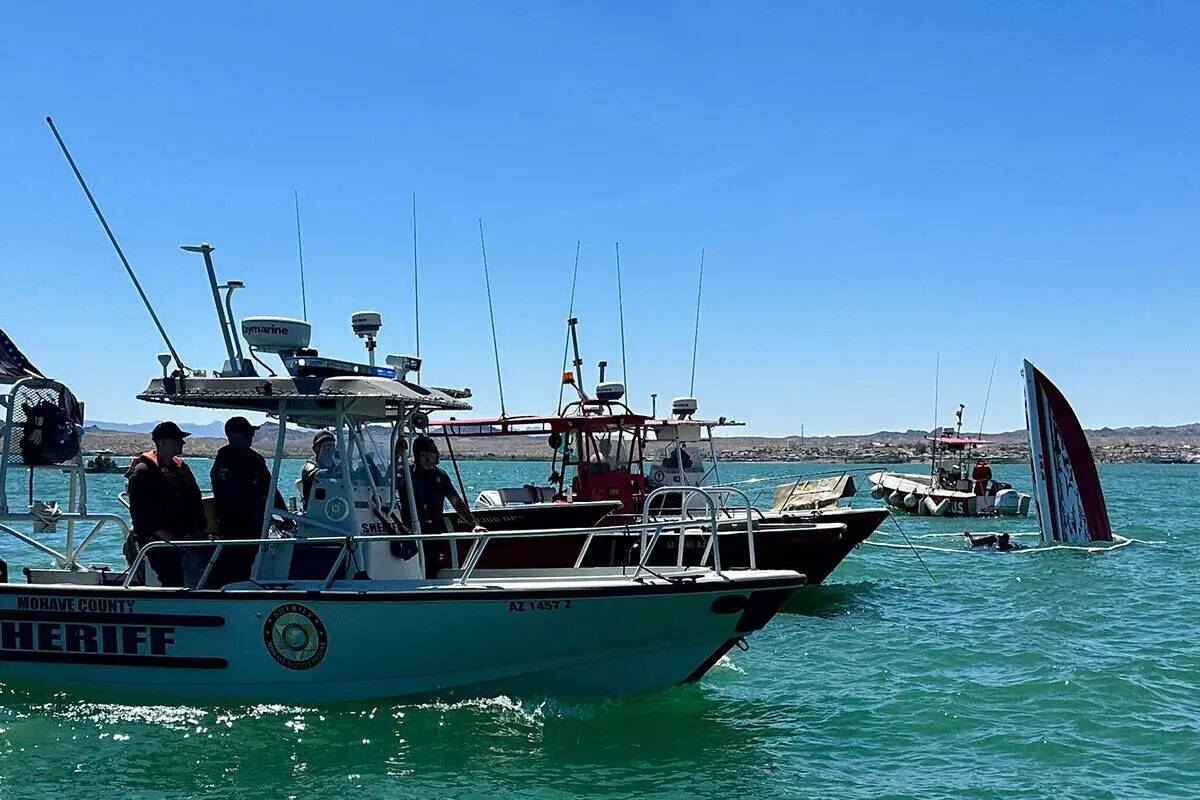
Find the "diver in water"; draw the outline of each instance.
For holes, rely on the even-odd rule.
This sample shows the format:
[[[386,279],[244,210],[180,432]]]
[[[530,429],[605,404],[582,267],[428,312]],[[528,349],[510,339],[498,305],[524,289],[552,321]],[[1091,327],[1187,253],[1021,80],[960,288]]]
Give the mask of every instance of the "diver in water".
[[[1012,542],[1008,533],[978,535],[974,536],[964,530],[963,534],[967,541],[967,548],[972,549],[984,549],[991,548],[1001,552],[1005,552],[1023,549],[1023,545]]]

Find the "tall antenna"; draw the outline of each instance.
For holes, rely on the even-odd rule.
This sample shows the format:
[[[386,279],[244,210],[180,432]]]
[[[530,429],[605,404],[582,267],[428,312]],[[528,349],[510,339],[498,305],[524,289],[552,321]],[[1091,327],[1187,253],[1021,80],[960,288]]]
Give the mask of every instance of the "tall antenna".
[[[51,118],[47,115],[46,120],[57,142],[116,252],[173,359],[181,371],[187,372],[188,368],[184,365],[157,315],[95,199]]]
[[[625,334],[623,314],[623,302],[621,272],[619,248],[619,242],[615,243],[616,259],[616,266],[618,297],[622,363],[622,378],[625,390],[626,396],[629,396],[629,386],[627,378],[627,362],[625,340]]]
[[[299,264],[300,284],[302,300],[302,311],[303,319],[307,321],[306,289],[300,217],[300,208],[298,194],[298,190],[294,188],[294,193],[296,224]]]
[[[990,394],[992,387],[995,369],[996,368],[998,356],[994,356],[988,383],[987,391],[985,395],[985,400],[981,417],[979,431],[979,437],[981,438],[990,399]]]
[[[420,357],[419,288],[417,208],[416,195],[413,192],[412,199],[413,259],[414,303],[414,315],[416,356]]]
[[[940,353],[935,354],[935,390],[933,415],[934,423],[932,435],[931,476],[934,476],[936,471],[937,457],[938,419],[938,398],[940,378]]]
[[[575,298],[578,269],[580,257],[581,242],[577,239],[577,244],[571,286],[568,319],[573,319],[573,310]],[[571,339],[571,325],[569,324],[565,338],[561,372],[565,375]],[[561,414],[563,396],[566,384],[560,379],[559,384],[558,410]]]
[[[479,225],[481,248],[487,295],[495,361],[502,417],[506,416],[506,413],[497,338],[494,313],[490,283],[490,278],[486,253],[486,247],[482,220],[480,217]]]
[[[694,396],[694,383],[698,341],[698,336],[700,317],[704,267],[705,250],[702,248],[700,259],[699,279],[697,295],[694,336],[693,341],[693,352],[691,370],[691,378],[689,386],[689,396]]]

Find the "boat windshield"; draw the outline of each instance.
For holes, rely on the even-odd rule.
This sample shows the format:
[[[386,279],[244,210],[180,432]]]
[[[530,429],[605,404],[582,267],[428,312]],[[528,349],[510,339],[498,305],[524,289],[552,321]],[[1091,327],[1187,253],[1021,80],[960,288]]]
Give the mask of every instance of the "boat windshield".
[[[374,488],[378,494],[381,505],[388,506],[390,502],[394,482],[389,477],[394,475],[392,453],[392,425],[360,425],[354,431],[359,446],[350,448],[350,472],[352,483],[363,488]]]

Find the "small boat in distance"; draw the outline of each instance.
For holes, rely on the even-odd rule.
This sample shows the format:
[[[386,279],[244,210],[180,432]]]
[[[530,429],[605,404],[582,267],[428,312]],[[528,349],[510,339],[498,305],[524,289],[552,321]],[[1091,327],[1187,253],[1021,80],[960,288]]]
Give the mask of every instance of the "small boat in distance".
[[[114,459],[112,450],[103,450],[92,453],[92,458],[88,459],[84,465],[84,472],[91,474],[117,474],[124,473],[128,465],[121,465]]]
[[[892,509],[925,516],[1024,516],[1028,514],[1030,495],[1017,491],[1009,484],[994,480],[987,459],[976,452],[987,440],[962,434],[962,416],[965,406],[960,404],[956,412],[957,423],[955,427],[944,427],[931,433],[928,438],[933,447],[929,474],[882,471],[871,474],[869,479],[873,486],[871,496],[885,501]]]
[[[1095,462],[1081,424],[1062,392],[1027,359],[1022,365],[1026,388],[1026,414],[1037,512],[1042,541],[1068,544],[1085,544],[1098,541],[1113,542],[1114,538]]]

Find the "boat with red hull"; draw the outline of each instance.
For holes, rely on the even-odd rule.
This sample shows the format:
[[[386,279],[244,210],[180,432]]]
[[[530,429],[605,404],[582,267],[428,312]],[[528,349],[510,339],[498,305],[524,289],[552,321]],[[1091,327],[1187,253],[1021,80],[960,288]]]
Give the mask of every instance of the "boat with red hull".
[[[872,534],[889,514],[886,508],[851,509],[837,506],[811,510],[767,511],[752,508],[749,499],[738,488],[712,485],[719,469],[711,432],[717,427],[741,424],[723,418],[716,420],[694,419],[695,401],[684,397],[673,402],[674,417],[664,419],[635,412],[621,400],[623,386],[601,382],[594,399],[583,394],[557,414],[431,421],[431,429],[440,431],[453,458],[452,437],[545,436],[551,454],[548,485],[493,489],[481,493],[472,510],[481,525],[491,530],[568,527],[568,520],[579,526],[582,512],[596,530],[587,537],[558,537],[554,540],[508,539],[491,543],[480,559],[481,568],[616,566],[636,563],[647,542],[626,532],[624,526],[670,517],[703,518],[709,513],[700,494],[690,488],[702,484],[709,494],[726,499],[715,511],[720,518],[720,559],[727,564],[748,564],[749,535],[753,536],[758,566],[799,570],[811,585],[821,583],[856,546]],[[655,542],[649,563],[697,565],[712,557],[702,537],[683,534]],[[471,526],[452,511],[445,516],[446,529],[469,532]],[[439,570],[450,563],[449,544],[439,544],[443,551],[432,562]],[[459,540],[460,557],[474,539]],[[708,442],[708,465],[700,447]],[[572,374],[563,379],[574,386]]]

